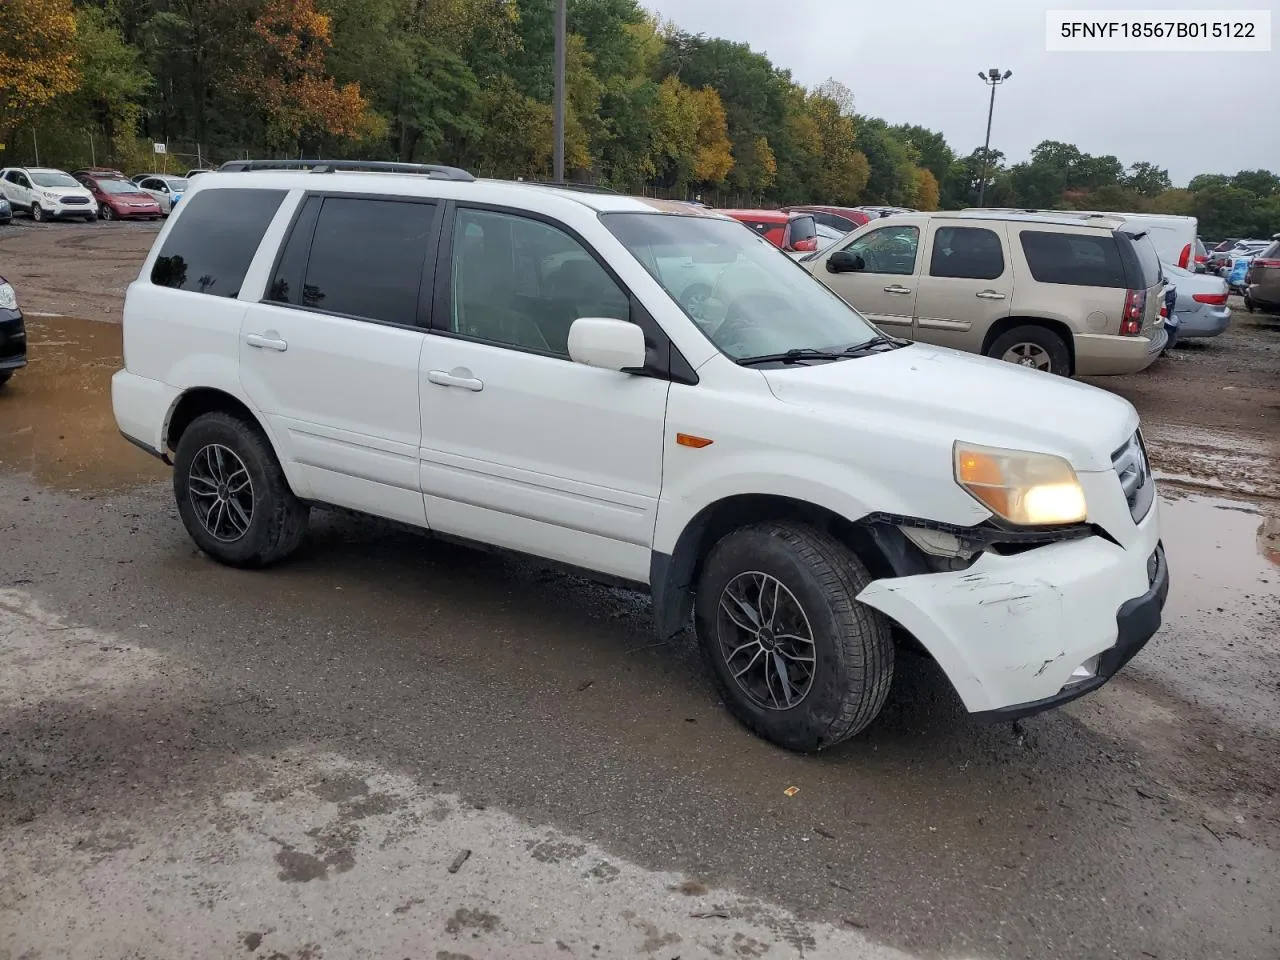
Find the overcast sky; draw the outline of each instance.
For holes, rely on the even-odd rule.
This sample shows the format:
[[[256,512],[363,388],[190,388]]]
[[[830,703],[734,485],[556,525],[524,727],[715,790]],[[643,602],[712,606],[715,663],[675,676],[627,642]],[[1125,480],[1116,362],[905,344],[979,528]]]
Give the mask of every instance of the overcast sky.
[[[857,112],[940,130],[960,155],[983,145],[989,92],[976,74],[992,66],[1014,71],[1011,79],[997,89],[991,145],[1013,162],[1026,159],[1031,148],[1047,138],[1076,144],[1085,153],[1117,156],[1126,166],[1145,159],[1167,169],[1175,185],[1182,186],[1197,173],[1263,168],[1280,173],[1280,47],[1268,53],[1047,53],[1044,46],[1046,9],[1213,9],[1210,0],[1162,0],[1150,3],[1062,0],[645,0],[645,5],[688,31],[747,43],[809,88],[832,76],[853,89]],[[1217,7],[1267,10],[1276,0],[1228,0]],[[1228,102],[1207,103],[1209,90]]]

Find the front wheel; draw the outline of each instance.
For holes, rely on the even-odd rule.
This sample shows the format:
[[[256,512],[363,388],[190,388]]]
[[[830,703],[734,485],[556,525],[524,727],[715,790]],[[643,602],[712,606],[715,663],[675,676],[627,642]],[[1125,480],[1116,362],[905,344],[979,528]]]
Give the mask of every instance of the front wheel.
[[[33,203],[31,210],[31,216],[34,221],[39,222],[45,222],[45,214],[39,203]]]
[[[100,211],[101,218],[105,221],[111,221],[116,219],[116,215],[114,211],[110,206],[104,205]]]
[[[294,496],[268,440],[256,425],[217,411],[197,418],[182,434],[174,458],[174,492],[181,519],[198,547],[217,561],[236,567],[260,567],[284,558],[296,549],[305,534],[310,510]]]
[[[764,523],[741,528],[716,543],[699,578],[695,611],[697,632],[702,652],[724,701],[739,720],[758,735],[786,749],[808,752],[823,749],[857,734],[876,717],[886,700],[893,674],[894,650],[888,623],[883,616],[855,599],[871,578],[863,564],[843,544],[812,528],[788,523]]]
[[[1023,325],[1010,330],[993,341],[987,351],[987,356],[1057,375],[1066,376],[1070,375],[1070,352],[1066,342],[1056,333],[1044,327],[1035,325]]]

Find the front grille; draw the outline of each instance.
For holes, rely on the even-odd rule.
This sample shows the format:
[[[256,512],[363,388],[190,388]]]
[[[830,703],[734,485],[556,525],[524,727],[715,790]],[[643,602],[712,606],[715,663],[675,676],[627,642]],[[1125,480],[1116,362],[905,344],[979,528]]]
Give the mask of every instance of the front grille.
[[[1154,501],[1154,483],[1140,430],[1134,433],[1124,445],[1112,454],[1112,461],[1133,520],[1138,523],[1145,517]]]
[[[68,196],[62,198],[62,203],[68,205],[86,205],[90,202],[88,198],[77,196]]]

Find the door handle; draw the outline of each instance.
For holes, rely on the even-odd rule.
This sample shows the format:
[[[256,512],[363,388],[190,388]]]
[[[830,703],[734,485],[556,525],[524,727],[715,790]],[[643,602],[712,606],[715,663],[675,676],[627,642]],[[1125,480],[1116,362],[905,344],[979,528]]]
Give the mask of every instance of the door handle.
[[[896,284],[883,287],[884,292],[892,294],[908,294],[912,291],[909,288]]]
[[[477,378],[440,370],[430,370],[427,376],[428,381],[434,384],[449,387],[455,387],[475,392],[481,391],[483,387],[483,381]]]
[[[989,289],[977,293],[976,297],[984,299],[997,300],[1001,300],[1006,298],[1005,294]]]
[[[287,351],[287,342],[282,339],[264,336],[257,334],[248,334],[245,338],[245,342],[250,346],[262,349],[268,349],[280,352]]]

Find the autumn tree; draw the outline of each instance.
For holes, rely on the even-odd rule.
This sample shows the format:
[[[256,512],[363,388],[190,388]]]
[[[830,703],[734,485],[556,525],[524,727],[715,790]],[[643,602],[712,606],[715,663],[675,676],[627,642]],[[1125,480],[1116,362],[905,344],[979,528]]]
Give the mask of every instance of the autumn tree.
[[[842,84],[829,80],[806,98],[804,108],[812,122],[818,162],[812,183],[821,202],[837,204],[854,204],[858,202],[870,176],[870,167],[866,155],[857,148],[852,94]]]
[[[0,143],[7,141],[17,123],[32,111],[42,107],[60,95],[74,91],[80,79],[75,68],[76,50],[76,21],[70,0],[1,0],[0,5]]]
[[[938,182],[932,171],[926,167],[915,168],[913,191],[911,204],[914,208],[922,210],[938,210],[940,195],[940,190]]]
[[[326,54],[332,43],[330,18],[316,10],[312,0],[269,0],[253,25],[256,46],[242,83],[266,115],[268,138],[279,145],[295,146],[305,138],[325,135],[353,139],[372,133],[377,127],[357,81],[339,85],[326,73]]]

